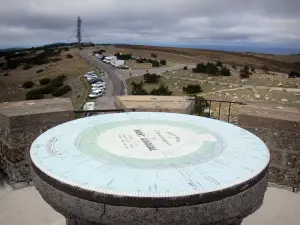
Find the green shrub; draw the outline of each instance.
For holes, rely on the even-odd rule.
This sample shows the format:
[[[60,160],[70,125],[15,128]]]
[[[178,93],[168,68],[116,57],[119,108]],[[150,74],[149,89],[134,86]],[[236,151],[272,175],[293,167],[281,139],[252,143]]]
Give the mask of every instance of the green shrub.
[[[240,77],[243,78],[249,78],[251,73],[250,74],[249,67],[246,66],[240,70]]]
[[[25,81],[22,85],[23,88],[28,89],[34,86],[34,82],[30,81]]]
[[[160,65],[160,64],[157,60],[153,60],[152,65],[152,67],[159,67]]]
[[[157,55],[153,53],[151,53],[151,57],[156,58],[157,58]]]
[[[40,93],[45,94],[50,94],[54,92],[54,91],[58,88],[50,84],[47,85],[39,90],[42,92]]]
[[[40,89],[36,89],[36,90],[29,91],[26,95],[26,100],[33,100],[42,99],[44,98],[43,94],[42,94]]]
[[[47,78],[43,78],[39,80],[39,83],[42,85],[46,85],[50,83],[51,81],[51,79]]]
[[[36,73],[40,73],[43,72],[43,69],[40,69],[36,71]]]
[[[221,71],[220,72],[221,75],[226,76],[231,76],[232,75],[230,70],[226,67],[222,67]]]
[[[238,68],[234,65],[232,65],[232,68],[236,70]]]
[[[69,51],[69,47],[64,47],[63,50],[65,51]]]
[[[295,71],[291,71],[290,73],[289,71],[288,78],[300,78],[300,72]]]
[[[182,68],[184,69],[182,70],[187,70],[189,68],[186,66]]]
[[[161,77],[160,75],[147,73],[145,74],[144,75],[144,81],[147,83],[158,83],[158,82]]]
[[[32,68],[33,66],[29,64],[25,64],[23,67],[23,70],[27,70]]]
[[[74,58],[73,57],[73,55],[69,54],[67,54],[66,57],[70,59]]]
[[[141,81],[140,83],[135,83],[134,80],[131,84],[132,86],[132,90],[131,94],[134,95],[148,95],[148,92],[143,88],[143,84],[145,84]]]
[[[160,88],[155,89],[155,88],[151,90],[149,94],[152,95],[167,96],[173,95],[171,94],[173,93],[169,90],[167,85],[162,84],[158,87]]]
[[[66,85],[64,86],[54,90],[52,94],[53,96],[58,97],[63,95],[71,91],[72,89],[70,86]]]
[[[56,87],[62,87],[65,79],[66,79],[66,76],[65,75],[61,75],[56,77],[51,81],[51,85],[52,85]]]
[[[167,64],[166,60],[160,60],[160,64],[162,65],[166,65]]]
[[[221,67],[223,67],[223,65],[221,61],[217,61],[216,64],[216,66]]]
[[[198,93],[203,92],[203,91],[200,85],[199,84],[193,85],[194,84],[189,84],[182,88],[182,91],[186,94],[194,94]]]
[[[195,100],[194,113],[199,116],[209,117],[209,113],[204,112],[205,110],[209,105],[208,101],[204,98],[200,96],[194,96],[195,98]]]
[[[4,76],[9,76],[9,74],[7,73],[5,73]]]
[[[255,68],[251,68],[251,72],[253,73],[257,72],[255,70]]]

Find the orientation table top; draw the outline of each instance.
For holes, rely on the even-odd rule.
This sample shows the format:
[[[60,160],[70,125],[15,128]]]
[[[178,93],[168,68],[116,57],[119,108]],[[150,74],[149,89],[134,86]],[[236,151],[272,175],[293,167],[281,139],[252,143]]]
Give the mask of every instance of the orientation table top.
[[[133,198],[137,199],[150,198],[170,199],[201,195],[229,190],[236,186],[243,185],[261,174],[268,166],[270,155],[267,147],[260,139],[251,133],[239,127],[218,120],[182,114],[146,112],[130,112],[93,116],[71,121],[55,127],[42,134],[33,142],[30,152],[31,161],[37,171],[55,185],[59,183],[83,192],[90,192],[102,194],[114,198]]]

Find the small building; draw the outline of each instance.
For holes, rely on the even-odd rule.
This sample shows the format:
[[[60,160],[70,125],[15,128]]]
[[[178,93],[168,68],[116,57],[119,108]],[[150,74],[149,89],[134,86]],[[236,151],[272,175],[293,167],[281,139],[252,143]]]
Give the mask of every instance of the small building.
[[[123,109],[130,110],[134,109],[138,112],[165,112],[176,113],[189,114],[193,114],[194,108],[194,100],[192,100],[188,97],[180,96],[153,96],[147,95],[143,96],[131,95],[127,95],[125,96],[117,96],[115,104],[118,109]]]

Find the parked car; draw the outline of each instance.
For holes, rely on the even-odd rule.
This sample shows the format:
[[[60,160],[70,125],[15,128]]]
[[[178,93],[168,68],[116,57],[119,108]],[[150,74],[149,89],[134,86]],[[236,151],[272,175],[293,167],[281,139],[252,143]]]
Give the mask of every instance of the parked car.
[[[83,77],[88,78],[88,77],[97,76],[94,72],[93,74],[87,74],[83,75]]]
[[[105,82],[102,81],[98,81],[100,82],[97,82],[91,85],[92,87],[96,86],[100,84],[104,84],[105,86]]]
[[[97,98],[103,96],[104,92],[103,90],[99,89],[95,90],[94,90],[89,94],[89,98]]]
[[[105,84],[100,84],[95,86],[94,87],[93,85],[92,90],[95,89],[105,89],[106,88]]]
[[[87,78],[87,80],[91,80],[96,78],[99,77],[95,74],[93,75],[89,75],[85,78]]]
[[[90,80],[89,81],[90,84],[94,84],[98,82],[103,81],[103,80],[99,78],[95,78]]]
[[[93,87],[91,90],[93,91],[91,92],[99,90],[103,91],[104,94],[106,92],[106,88],[104,87]]]

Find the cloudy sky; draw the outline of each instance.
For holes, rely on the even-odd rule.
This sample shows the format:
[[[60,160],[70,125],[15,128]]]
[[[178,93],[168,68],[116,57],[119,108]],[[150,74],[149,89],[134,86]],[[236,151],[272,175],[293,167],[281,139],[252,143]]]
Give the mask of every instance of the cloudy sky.
[[[56,42],[68,42],[75,39],[70,39],[75,29],[77,16],[81,16],[83,21],[83,36],[86,41],[92,41],[98,43],[123,43],[184,45],[188,44],[195,45],[211,44],[226,45],[236,45],[245,44],[252,45],[293,46],[300,47],[300,0],[14,0],[0,0],[2,6],[0,10],[0,47],[33,46]]]

